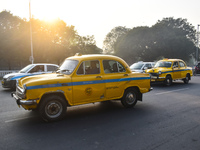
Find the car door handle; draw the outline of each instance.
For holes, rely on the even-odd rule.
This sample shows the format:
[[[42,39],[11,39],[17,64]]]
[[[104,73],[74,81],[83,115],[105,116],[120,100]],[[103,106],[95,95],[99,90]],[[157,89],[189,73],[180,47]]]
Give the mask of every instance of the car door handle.
[[[96,78],[102,78],[102,76],[96,76]]]
[[[124,74],[124,76],[128,76],[128,74]]]

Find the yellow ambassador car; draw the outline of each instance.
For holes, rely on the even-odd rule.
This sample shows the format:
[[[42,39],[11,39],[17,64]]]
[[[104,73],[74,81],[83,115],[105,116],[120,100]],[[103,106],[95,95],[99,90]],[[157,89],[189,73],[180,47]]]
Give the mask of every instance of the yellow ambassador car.
[[[17,82],[16,92],[11,94],[16,100],[17,104],[22,106],[25,110],[32,110],[37,109],[42,117],[45,121],[54,121],[59,120],[64,117],[67,107],[69,106],[112,100],[120,99],[122,104],[126,107],[132,107],[136,104],[138,100],[142,101],[142,94],[148,92],[152,89],[150,86],[150,78],[149,74],[141,73],[132,73],[127,63],[120,58],[110,55],[86,55],[76,54],[75,56],[67,58],[55,73],[34,76],[21,78]]]
[[[185,84],[188,84],[191,79],[192,74],[193,75],[191,67],[187,67],[186,63],[183,60],[179,59],[165,59],[158,61],[153,68],[146,71],[146,73],[149,73],[151,77],[151,82],[162,82],[166,85],[169,86],[172,84],[173,80],[183,80]]]

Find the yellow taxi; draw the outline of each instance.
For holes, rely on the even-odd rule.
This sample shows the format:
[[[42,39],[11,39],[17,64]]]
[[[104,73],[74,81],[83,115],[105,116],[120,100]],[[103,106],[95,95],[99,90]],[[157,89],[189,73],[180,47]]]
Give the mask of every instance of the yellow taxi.
[[[110,55],[85,55],[77,54],[73,56],[66,59],[55,73],[39,75],[28,77],[20,78],[17,82],[16,92],[12,93],[12,95],[16,100],[17,104],[22,106],[25,110],[32,110],[37,109],[42,117],[45,121],[54,121],[59,120],[64,117],[67,107],[77,105],[89,103],[100,102],[110,100],[121,100],[122,105],[126,107],[132,107],[136,104],[138,100],[142,101],[142,94],[148,92],[153,89],[150,86],[150,78],[149,74],[134,72],[136,73],[132,73],[128,65],[125,61],[118,57]]]
[[[185,84],[188,84],[191,79],[192,74],[193,75],[191,67],[187,67],[186,63],[183,60],[179,59],[164,59],[159,61],[158,61],[152,69],[149,69],[145,72],[148,73],[149,73],[151,77],[151,82],[162,82],[166,85],[169,86],[172,84],[173,80],[183,80]]]

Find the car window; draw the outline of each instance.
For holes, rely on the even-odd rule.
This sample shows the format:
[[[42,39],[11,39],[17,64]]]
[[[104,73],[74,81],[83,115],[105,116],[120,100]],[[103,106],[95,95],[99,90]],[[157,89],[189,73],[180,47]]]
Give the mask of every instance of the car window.
[[[142,63],[135,63],[131,65],[130,68],[130,69],[135,70],[141,70],[141,68],[142,68],[144,64]]]
[[[19,73],[25,73],[34,66],[32,65],[34,64],[31,64],[27,66],[20,70]]]
[[[176,60],[173,64],[173,67],[176,68],[178,67],[178,62]]]
[[[56,72],[58,73],[71,74],[74,70],[78,64],[79,62],[76,60],[66,59],[62,64],[57,70]]]
[[[44,65],[37,65],[29,71],[29,73],[40,72],[44,72]]]
[[[56,71],[58,67],[53,65],[47,65],[47,72],[51,72]]]
[[[179,63],[180,67],[185,67],[185,64],[184,63],[180,61]]]
[[[155,65],[155,63],[151,63],[152,67],[156,66]]]
[[[117,61],[111,60],[103,60],[103,64],[104,72],[107,73],[115,73],[122,72],[126,72],[126,70],[122,64]]]
[[[93,60],[89,61],[86,61],[82,62],[77,71],[77,75],[90,74],[99,74],[100,72],[100,65],[98,60]]]
[[[158,61],[155,65],[154,67],[156,68],[159,67],[164,67],[168,68],[171,67],[172,63],[173,62],[165,61]]]
[[[147,69],[151,69],[152,67],[152,65],[150,64],[145,64],[144,68],[145,67],[147,67]]]

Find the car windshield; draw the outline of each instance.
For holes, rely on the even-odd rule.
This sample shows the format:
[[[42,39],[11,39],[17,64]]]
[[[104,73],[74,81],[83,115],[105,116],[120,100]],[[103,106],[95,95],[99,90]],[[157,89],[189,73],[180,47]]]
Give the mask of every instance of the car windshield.
[[[160,67],[164,67],[168,68],[171,67],[172,63],[173,62],[165,61],[160,61],[156,63],[154,67],[155,68]]]
[[[78,62],[79,61],[75,60],[66,59],[58,69],[56,72],[58,73],[71,74],[74,70],[76,67],[78,63]]]
[[[26,73],[29,69],[30,71],[30,67],[31,68],[35,65],[31,64],[27,66],[20,70],[19,73]]]
[[[135,63],[129,67],[131,68],[129,69],[134,70],[140,70],[144,64],[142,63]]]

